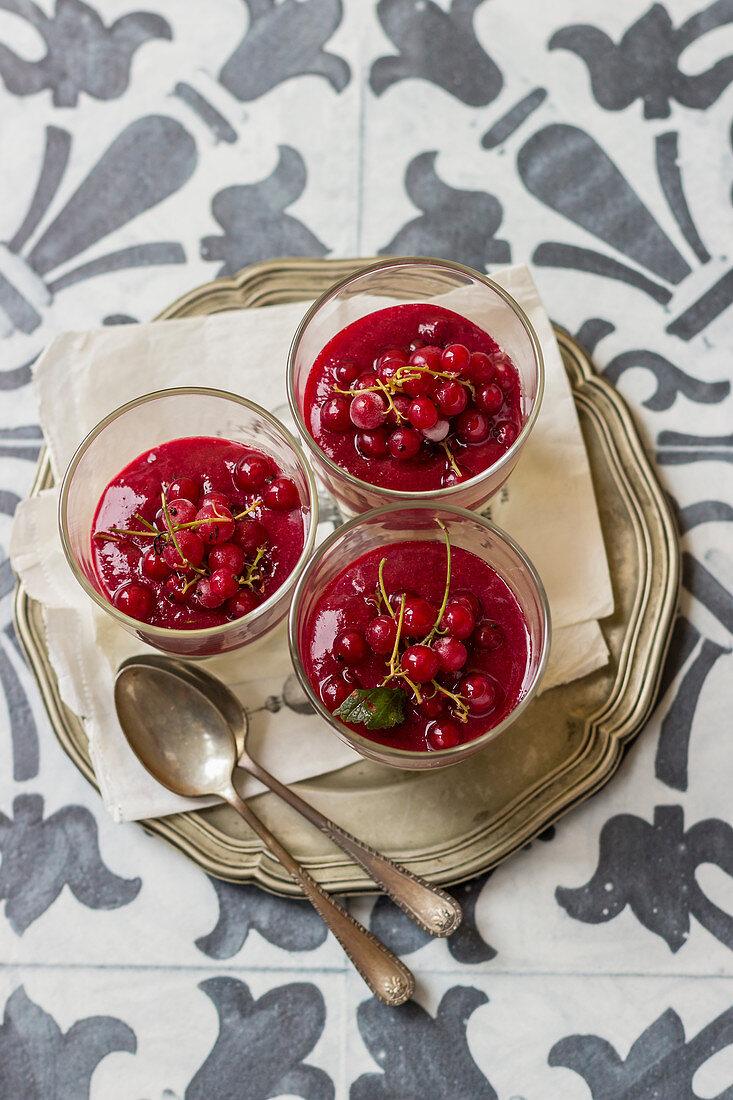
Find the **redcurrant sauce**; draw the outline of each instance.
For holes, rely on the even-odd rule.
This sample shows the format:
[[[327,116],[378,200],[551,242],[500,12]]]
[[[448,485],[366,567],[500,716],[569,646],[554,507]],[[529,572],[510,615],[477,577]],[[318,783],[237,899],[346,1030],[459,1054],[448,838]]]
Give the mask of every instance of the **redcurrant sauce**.
[[[167,594],[166,579],[153,579],[142,571],[142,558],[155,541],[144,533],[148,530],[136,515],[155,527],[163,487],[182,477],[190,477],[200,488],[200,496],[213,492],[223,493],[234,509],[241,511],[261,497],[263,490],[243,491],[236,483],[233,474],[236,463],[246,455],[262,453],[239,443],[218,438],[192,437],[166,442],[141,454],[123,469],[104,490],[97,507],[91,531],[92,557],[101,591],[113,604],[115,594],[122,586],[132,581],[144,584],[154,593],[153,610],[145,621],[150,625],[175,629],[201,629],[220,625],[232,619],[226,606],[207,608],[197,605],[192,587],[190,596],[184,604],[173,603]],[[293,570],[303,550],[305,533],[301,507],[284,511],[271,509],[261,504],[249,514],[264,525],[268,535],[267,552],[262,563],[262,584],[257,586],[257,602],[261,603],[281,585]],[[113,528],[139,531],[139,535],[98,537]],[[282,470],[269,458],[273,477],[278,477]]]
[[[334,652],[335,638],[350,626],[363,631],[374,617],[385,612],[378,602],[378,573],[381,560],[387,558],[383,573],[387,595],[406,592],[423,597],[439,609],[445,589],[446,547],[441,541],[414,541],[393,544],[369,552],[345,568],[324,590],[305,625],[304,668],[317,693],[329,677],[346,677],[353,688],[376,688],[387,675],[389,657],[370,653],[366,661],[349,669]],[[508,585],[491,566],[469,551],[453,546],[449,600],[464,591],[473,593],[482,605],[475,624],[487,621],[499,623],[504,641],[492,651],[480,647],[472,636],[462,641],[469,653],[465,667],[454,676],[441,672],[436,679],[455,692],[457,681],[468,672],[482,672],[497,682],[497,705],[488,715],[470,715],[465,723],[456,720],[461,743],[473,740],[502,721],[519,702],[529,655],[529,636],[525,616]],[[371,740],[400,749],[424,751],[430,748],[426,737],[431,721],[419,715],[409,701],[413,693],[406,687],[405,722],[388,730],[369,730],[362,724],[350,724],[349,728]],[[447,708],[441,717],[454,719]]]

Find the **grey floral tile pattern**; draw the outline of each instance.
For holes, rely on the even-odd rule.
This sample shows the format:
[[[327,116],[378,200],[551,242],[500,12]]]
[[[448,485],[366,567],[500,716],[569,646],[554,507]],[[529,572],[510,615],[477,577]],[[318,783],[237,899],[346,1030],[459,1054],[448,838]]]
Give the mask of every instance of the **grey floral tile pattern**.
[[[733,398],[731,394],[733,186],[731,8],[729,0],[633,0],[614,6],[557,0],[208,0],[151,0],[139,6],[98,0],[0,0],[0,308],[0,1100],[255,1100],[291,1095],[313,1100],[490,1100],[680,1100],[732,1096],[733,864],[732,741],[727,731],[733,701]],[[317,917],[306,905],[212,879],[134,826],[115,826],[55,742],[12,626],[13,579],[7,555],[12,513],[29,489],[42,442],[30,384],[31,364],[58,331],[145,320],[194,285],[273,256],[352,256],[395,252],[445,256],[486,271],[507,262],[530,262],[549,312],[588,348],[603,374],[627,397],[678,518],[684,565],[681,605],[654,714],[611,784],[508,863],[453,890],[464,906],[465,924],[447,941],[430,941],[386,900],[356,899],[349,904],[420,975],[415,1001],[394,1011],[370,998]],[[303,706],[287,687],[266,706]]]

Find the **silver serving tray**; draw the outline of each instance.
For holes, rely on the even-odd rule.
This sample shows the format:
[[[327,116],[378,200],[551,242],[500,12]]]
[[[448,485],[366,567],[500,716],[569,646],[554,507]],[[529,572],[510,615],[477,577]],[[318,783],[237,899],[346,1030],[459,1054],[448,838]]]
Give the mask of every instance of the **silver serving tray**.
[[[654,704],[677,604],[680,570],[678,538],[672,514],[641,443],[630,412],[616,390],[596,373],[588,357],[568,333],[555,329],[589,455],[614,590],[615,612],[600,624],[612,657],[607,667],[576,682],[549,690],[535,701],[508,732],[466,763],[436,772],[409,773],[364,761],[296,785],[300,793],[348,830],[433,881],[447,885],[474,876],[506,858],[611,779],[629,742],[639,733]],[[212,875],[235,882],[253,882],[273,892],[296,896],[300,889],[228,806],[219,807],[140,822],[146,830],[164,839]],[[253,265],[234,277],[215,280],[183,296],[160,315],[161,320],[310,299],[369,260],[284,259]],[[47,652],[42,607],[18,586],[14,606],[16,627],[60,744],[84,776],[96,787],[83,724],[59,697],[57,680]],[[373,882],[315,829],[268,792],[252,799],[252,806],[320,883],[335,892],[369,892]],[[53,485],[48,456],[42,452],[32,494]]]

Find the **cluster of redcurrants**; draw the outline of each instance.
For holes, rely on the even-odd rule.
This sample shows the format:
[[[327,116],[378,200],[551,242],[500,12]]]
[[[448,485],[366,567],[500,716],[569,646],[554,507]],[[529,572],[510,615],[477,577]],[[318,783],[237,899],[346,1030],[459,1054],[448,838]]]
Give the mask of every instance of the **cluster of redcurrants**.
[[[450,712],[465,720],[469,715],[479,717],[491,713],[499,703],[500,687],[494,679],[481,671],[465,671],[472,649],[495,651],[505,642],[502,627],[492,620],[480,619],[481,603],[473,593],[461,592],[448,600],[438,625],[439,633],[423,642],[413,640],[431,636],[439,610],[425,598],[405,593],[401,626],[398,617],[404,595],[388,597],[395,615],[379,613],[362,629],[355,627],[345,629],[334,640],[334,654],[346,666],[347,674],[342,678],[332,677],[321,686],[323,703],[332,710],[337,709],[355,687],[347,671],[361,665],[374,653],[389,659],[394,652],[399,630],[399,673],[392,682],[407,693],[416,714],[427,721],[426,734],[429,746],[436,749],[453,747],[463,739],[458,722],[450,716]]]
[[[479,445],[493,437],[505,450],[515,441],[519,427],[508,411],[502,420],[496,418],[512,389],[518,386],[517,370],[501,350],[492,355],[470,351],[462,344],[454,343],[443,348],[415,339],[407,349],[389,348],[375,360],[372,371],[362,372],[355,362],[347,361],[334,367],[335,391],[319,408],[322,427],[335,432],[355,431],[354,446],[365,457],[415,458],[426,444],[449,444],[454,441],[464,445]]]
[[[269,536],[265,525],[249,513],[253,506],[238,512],[237,506],[222,492],[213,491],[202,494],[201,486],[190,477],[180,477],[165,486],[165,505],[157,511],[155,526],[160,532],[142,557],[141,568],[144,576],[163,585],[165,596],[173,603],[212,609],[223,607],[229,619],[236,619],[254,609],[260,602]],[[233,470],[234,481],[242,491],[260,494],[257,504],[275,511],[288,511],[301,504],[297,488],[292,480],[275,474],[272,463],[262,454],[254,451],[241,458]],[[143,581],[131,581],[118,588],[113,600],[118,609],[139,620],[148,621],[154,606],[154,591]],[[136,534],[145,537],[153,533],[141,528]]]

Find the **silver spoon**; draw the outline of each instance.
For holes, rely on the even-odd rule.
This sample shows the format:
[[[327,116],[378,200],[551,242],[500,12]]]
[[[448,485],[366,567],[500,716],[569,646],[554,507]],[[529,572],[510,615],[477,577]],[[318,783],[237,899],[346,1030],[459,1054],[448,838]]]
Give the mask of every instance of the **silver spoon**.
[[[236,764],[236,746],[230,727],[219,710],[194,684],[174,672],[158,668],[129,664],[118,671],[114,694],[118,717],[129,744],[145,768],[163,785],[172,791],[186,797],[217,795],[238,812],[300,886],[377,998],[390,1006],[404,1003],[414,992],[414,978],[409,969],[365,928],[351,917],[301,866],[240,797],[232,785],[232,774]]]
[[[458,903],[449,895],[373,849],[341,828],[269,773],[245,751],[248,728],[247,715],[238,698],[223,682],[202,669],[162,655],[141,655],[127,660],[120,668],[135,666],[156,669],[186,678],[191,685],[198,688],[219,711],[230,727],[234,736],[240,765],[310,821],[361,866],[392,900],[427,933],[434,936],[447,936],[453,933],[461,922],[462,912]]]

